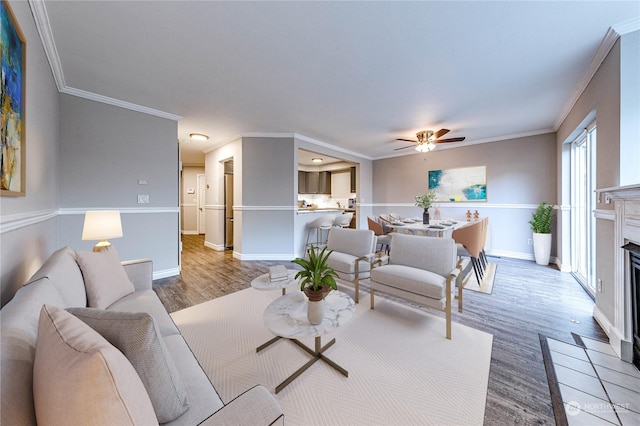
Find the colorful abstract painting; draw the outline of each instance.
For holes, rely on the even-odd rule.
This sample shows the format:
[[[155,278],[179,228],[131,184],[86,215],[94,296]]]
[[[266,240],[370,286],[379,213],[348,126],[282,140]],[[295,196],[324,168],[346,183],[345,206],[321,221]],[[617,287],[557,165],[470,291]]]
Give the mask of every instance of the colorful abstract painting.
[[[438,202],[466,202],[487,201],[486,174],[486,166],[459,168],[440,170],[431,170],[428,172],[429,182],[429,189],[436,190]]]
[[[0,4],[0,13],[1,78],[0,107],[2,114],[0,133],[1,154],[0,159],[1,172],[0,179],[1,195],[25,196],[25,104],[25,63],[26,47],[24,38],[17,23],[8,3],[2,0]]]

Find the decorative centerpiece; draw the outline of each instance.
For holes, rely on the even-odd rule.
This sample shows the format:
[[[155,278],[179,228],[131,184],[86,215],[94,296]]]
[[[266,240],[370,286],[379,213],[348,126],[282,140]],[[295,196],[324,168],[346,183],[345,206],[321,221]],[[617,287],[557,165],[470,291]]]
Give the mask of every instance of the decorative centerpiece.
[[[415,196],[415,205],[424,209],[423,214],[423,224],[429,224],[429,209],[434,201],[438,198],[435,190],[428,190],[426,193]]]
[[[537,264],[544,265],[548,265],[550,256],[552,238],[551,231],[551,226],[553,219],[552,213],[553,205],[549,205],[544,201],[538,205],[536,212],[532,213],[532,218],[529,223],[533,232],[533,242],[535,259]]]
[[[307,316],[309,321],[313,326],[321,323],[324,317],[323,302],[324,297],[332,290],[337,290],[337,285],[335,279],[338,275],[332,267],[328,265],[327,260],[332,252],[332,250],[326,252],[326,246],[318,254],[312,244],[308,251],[309,255],[309,259],[297,258],[291,261],[304,268],[295,275],[295,279],[301,278],[300,285],[302,290],[309,299]]]

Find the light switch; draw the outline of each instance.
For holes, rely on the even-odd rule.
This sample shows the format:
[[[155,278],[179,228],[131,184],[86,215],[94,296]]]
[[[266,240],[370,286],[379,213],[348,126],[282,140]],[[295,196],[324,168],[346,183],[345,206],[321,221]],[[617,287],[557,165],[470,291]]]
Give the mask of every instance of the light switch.
[[[148,204],[149,202],[149,195],[143,194],[145,195],[138,195],[138,204]]]
[[[140,179],[136,182],[140,185],[147,185],[147,181],[144,179]]]

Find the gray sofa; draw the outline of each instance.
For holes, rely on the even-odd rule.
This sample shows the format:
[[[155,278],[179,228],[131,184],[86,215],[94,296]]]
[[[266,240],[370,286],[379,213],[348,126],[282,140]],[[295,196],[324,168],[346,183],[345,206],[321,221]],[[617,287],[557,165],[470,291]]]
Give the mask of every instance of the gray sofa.
[[[0,311],[1,351],[1,412],[0,423],[4,425],[36,425],[36,409],[34,399],[34,360],[36,352],[39,316],[44,304],[64,309],[87,306],[87,294],[82,272],[77,260],[76,252],[68,248],[62,248],[54,253],[31,278]],[[136,290],[106,307],[106,311],[129,312],[145,312],[153,317],[160,335],[183,383],[189,409],[177,418],[165,424],[178,425],[219,424],[272,424],[283,423],[283,414],[279,405],[270,393],[262,386],[255,386],[225,405],[152,288],[152,260],[144,259],[122,262],[128,278]],[[157,419],[151,417],[145,424],[157,424]]]

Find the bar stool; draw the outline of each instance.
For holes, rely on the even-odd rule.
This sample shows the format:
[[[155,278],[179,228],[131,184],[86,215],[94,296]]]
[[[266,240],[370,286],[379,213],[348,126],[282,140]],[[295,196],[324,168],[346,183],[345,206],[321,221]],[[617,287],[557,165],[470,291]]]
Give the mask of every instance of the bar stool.
[[[353,217],[353,213],[342,213],[344,214],[336,215],[334,221],[333,226],[345,228],[349,228],[351,221]]]
[[[334,215],[324,215],[310,221],[306,223],[307,231],[307,235],[305,245],[305,252],[308,250],[309,246],[313,241],[310,243],[311,234],[312,230],[315,230],[316,236],[315,247],[319,247],[321,245],[326,245],[326,237],[323,238],[323,231],[327,231],[328,236],[328,230],[333,226],[334,222]]]

